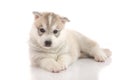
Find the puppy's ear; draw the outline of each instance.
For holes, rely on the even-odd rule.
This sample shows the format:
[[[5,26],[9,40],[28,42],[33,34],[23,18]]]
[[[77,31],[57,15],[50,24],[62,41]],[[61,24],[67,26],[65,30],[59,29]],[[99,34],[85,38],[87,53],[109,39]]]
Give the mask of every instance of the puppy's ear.
[[[63,23],[70,22],[70,20],[66,17],[62,17],[61,19]]]
[[[40,18],[41,15],[42,14],[36,11],[33,11],[34,18],[36,19]]]

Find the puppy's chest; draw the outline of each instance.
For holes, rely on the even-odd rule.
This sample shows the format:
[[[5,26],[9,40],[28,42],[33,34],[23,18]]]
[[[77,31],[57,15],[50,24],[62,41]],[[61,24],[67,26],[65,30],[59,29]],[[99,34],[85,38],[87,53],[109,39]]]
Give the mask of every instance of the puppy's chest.
[[[46,50],[42,49],[42,51],[41,49],[42,53],[50,54],[51,55],[55,55],[53,54],[58,55],[69,53],[68,47],[65,45],[60,45],[57,47],[52,49]]]
[[[61,47],[57,48],[48,50],[41,50],[45,53],[50,54],[59,54],[57,55],[61,54],[69,52],[67,51],[69,50],[65,49],[65,47]]]
[[[56,59],[59,57],[57,56],[67,53],[62,49],[53,49],[49,50],[43,50],[39,51],[40,55],[38,56],[45,57],[50,57]]]

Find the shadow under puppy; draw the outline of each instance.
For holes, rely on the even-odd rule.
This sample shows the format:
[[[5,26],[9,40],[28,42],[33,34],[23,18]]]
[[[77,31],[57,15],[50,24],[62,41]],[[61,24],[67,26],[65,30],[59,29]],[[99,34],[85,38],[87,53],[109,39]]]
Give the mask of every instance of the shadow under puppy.
[[[78,32],[72,30],[64,29],[65,23],[70,21],[65,17],[62,17],[57,14],[50,12],[42,12],[44,13],[37,12],[33,12],[35,18],[34,21],[30,34],[30,38],[29,42],[30,48],[30,56],[31,64],[34,66],[40,67],[48,71],[53,72],[59,72],[63,70],[67,69],[68,66],[80,58],[87,57],[89,56],[94,58],[96,61],[101,62],[105,61],[111,54],[111,53],[109,49],[104,49],[100,48],[98,44],[94,41],[90,39]]]

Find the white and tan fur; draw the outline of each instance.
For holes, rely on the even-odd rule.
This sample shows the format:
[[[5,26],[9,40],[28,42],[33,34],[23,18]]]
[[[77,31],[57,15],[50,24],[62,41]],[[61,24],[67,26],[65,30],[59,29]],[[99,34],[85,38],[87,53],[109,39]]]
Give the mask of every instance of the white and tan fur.
[[[102,62],[106,60],[111,54],[112,53],[108,50],[110,49],[104,49],[100,48],[100,46],[94,41],[81,34],[78,32],[72,30],[64,29],[64,26],[66,22],[70,22],[69,21],[66,17],[62,17],[54,13],[50,12],[45,12],[41,13],[37,12],[33,12],[35,18],[30,34],[30,44],[29,42],[30,48],[30,54],[31,64],[34,66],[40,67],[51,72],[59,72],[66,69],[68,66],[80,58],[87,57],[89,56],[94,58],[97,61]],[[52,42],[50,47],[46,46],[45,47],[45,42],[46,40],[50,40]],[[41,28],[45,30],[45,32],[40,32],[40,30]],[[55,30],[59,31],[57,33],[53,33],[54,31]]]

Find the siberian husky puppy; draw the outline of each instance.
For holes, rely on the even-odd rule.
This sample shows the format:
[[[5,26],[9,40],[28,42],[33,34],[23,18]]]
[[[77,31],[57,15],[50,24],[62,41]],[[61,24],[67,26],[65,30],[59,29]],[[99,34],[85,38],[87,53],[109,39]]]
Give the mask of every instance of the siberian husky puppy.
[[[36,66],[44,69],[51,72],[59,72],[68,68],[68,66],[80,58],[88,57],[92,57],[94,59],[99,62],[104,62],[111,54],[110,50],[108,49],[104,49],[99,46],[96,42],[92,40],[78,32],[72,30],[64,29],[65,23],[70,21],[69,20],[69,19],[65,17],[61,17],[60,15],[50,12],[42,12],[44,13],[37,12],[33,12],[34,16],[34,21],[30,34],[30,38],[29,42],[30,48],[30,54],[31,64],[34,66]]]

